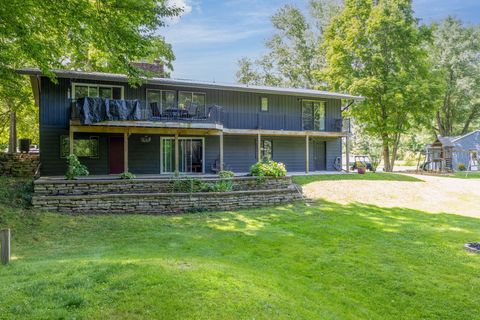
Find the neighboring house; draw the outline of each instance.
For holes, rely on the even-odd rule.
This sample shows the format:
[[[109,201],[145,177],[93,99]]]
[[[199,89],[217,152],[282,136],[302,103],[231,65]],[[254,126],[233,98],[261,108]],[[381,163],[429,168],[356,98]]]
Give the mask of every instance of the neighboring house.
[[[323,91],[240,85],[231,85],[162,78],[149,78],[145,84],[136,88],[129,86],[126,75],[91,72],[67,71],[54,71],[58,79],[57,85],[36,69],[23,69],[18,72],[30,76],[35,98],[40,110],[40,151],[42,175],[63,175],[66,170],[66,157],[73,151],[88,168],[91,174],[116,174],[126,171],[138,174],[205,173],[218,172],[222,167],[239,173],[248,172],[251,165],[261,159],[269,158],[284,163],[290,172],[303,172],[327,170],[334,170],[335,159],[342,156],[342,138],[349,136],[349,125],[342,117],[342,100],[346,103],[352,103],[360,97]],[[73,136],[74,144],[69,142]]]
[[[451,170],[455,171],[459,170],[459,166],[464,165],[466,170],[470,170],[475,171],[480,170],[478,159],[480,151],[480,130],[477,130],[462,136],[452,137],[438,137],[433,143],[426,146],[427,164],[427,169],[432,170],[448,171]]]

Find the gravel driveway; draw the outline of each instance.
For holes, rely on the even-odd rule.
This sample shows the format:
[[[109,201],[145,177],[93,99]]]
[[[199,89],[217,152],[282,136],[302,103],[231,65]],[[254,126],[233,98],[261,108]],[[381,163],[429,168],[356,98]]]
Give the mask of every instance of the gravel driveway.
[[[380,181],[357,180],[323,181],[314,182],[303,186],[304,193],[308,198],[319,199],[345,204],[355,202],[370,204],[385,207],[402,207],[436,213],[450,213],[480,218],[480,179],[460,179],[432,176],[412,175],[424,181],[420,182]]]

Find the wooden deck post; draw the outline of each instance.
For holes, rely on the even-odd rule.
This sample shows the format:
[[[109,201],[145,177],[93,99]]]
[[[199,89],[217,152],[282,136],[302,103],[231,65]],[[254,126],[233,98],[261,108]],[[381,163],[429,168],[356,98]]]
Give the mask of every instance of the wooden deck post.
[[[73,155],[74,153],[74,132],[72,128],[70,126],[69,133],[69,155]]]
[[[310,136],[306,135],[305,140],[306,145],[305,148],[305,171],[308,175],[309,171],[309,137]]]
[[[346,147],[346,172],[348,173],[350,172],[349,161],[350,153],[349,138],[347,135],[345,139]]]
[[[223,136],[223,132],[221,132],[219,137],[220,151],[219,162],[220,160],[220,171],[224,170],[224,145]]]
[[[178,174],[179,172],[179,136],[178,131],[175,135],[175,161],[174,168],[175,174]]]
[[[125,131],[124,134],[124,168],[124,172],[128,172],[129,171],[128,147],[128,135],[129,135],[127,131]]]
[[[257,139],[257,160],[259,161],[263,160],[261,158],[261,136],[260,132],[258,132]]]
[[[10,229],[4,229],[0,231],[1,245],[1,263],[5,265],[9,263],[10,259]]]

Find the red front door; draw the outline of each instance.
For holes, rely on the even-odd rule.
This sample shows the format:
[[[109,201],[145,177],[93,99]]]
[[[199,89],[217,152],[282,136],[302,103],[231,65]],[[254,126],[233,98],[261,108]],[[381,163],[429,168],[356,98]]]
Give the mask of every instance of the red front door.
[[[110,137],[109,142],[109,174],[121,174],[124,170],[124,141],[123,137]]]

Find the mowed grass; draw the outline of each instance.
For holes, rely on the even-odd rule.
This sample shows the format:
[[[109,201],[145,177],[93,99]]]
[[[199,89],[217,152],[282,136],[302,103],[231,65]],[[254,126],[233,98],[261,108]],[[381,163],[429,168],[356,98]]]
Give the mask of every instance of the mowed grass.
[[[364,174],[353,173],[347,174],[328,174],[312,175],[294,176],[293,179],[297,184],[304,185],[312,182],[319,181],[354,180],[367,180],[390,181],[395,181],[418,182],[422,182],[422,180],[408,175],[402,174],[392,173],[378,172],[374,173],[368,172]]]
[[[480,179],[480,172],[456,172],[450,177],[465,179]]]
[[[374,206],[355,204],[344,206],[335,203],[319,202],[309,206],[300,203],[278,207],[228,212],[190,214],[178,216],[111,215],[99,216],[71,216],[36,212],[6,205],[4,200],[0,212],[0,225],[12,227],[13,261],[9,266],[0,266],[0,318],[5,319],[421,319],[471,319],[480,317],[480,255],[468,253],[463,249],[464,242],[480,241],[480,220],[458,216],[442,214],[435,215],[407,209],[386,209]]]

